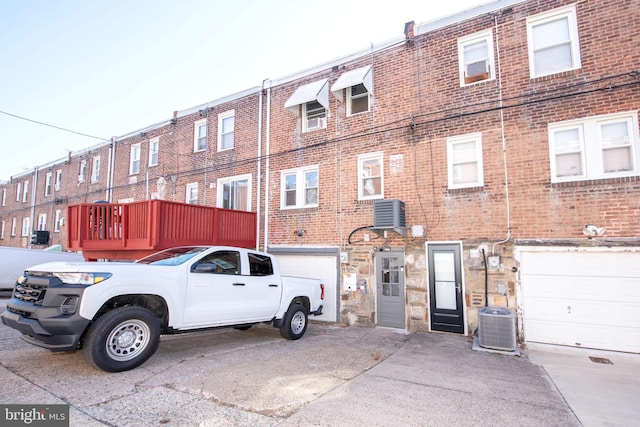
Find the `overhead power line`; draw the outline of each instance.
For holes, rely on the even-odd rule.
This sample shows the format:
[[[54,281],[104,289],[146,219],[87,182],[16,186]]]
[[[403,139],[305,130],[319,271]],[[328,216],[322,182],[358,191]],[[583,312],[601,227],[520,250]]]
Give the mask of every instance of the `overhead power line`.
[[[97,139],[101,141],[105,141],[111,138],[104,138],[79,132],[61,127],[59,126],[53,125],[35,120],[10,113],[0,110],[0,113],[16,118],[34,123],[67,132],[90,138]]]

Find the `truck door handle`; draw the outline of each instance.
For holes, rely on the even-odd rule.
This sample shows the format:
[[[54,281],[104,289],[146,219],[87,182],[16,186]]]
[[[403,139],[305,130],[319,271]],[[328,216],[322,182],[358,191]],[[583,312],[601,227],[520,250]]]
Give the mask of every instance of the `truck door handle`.
[[[278,284],[270,284],[267,286],[272,287],[278,287]]]
[[[237,283],[233,283],[233,286],[245,286],[245,283],[241,283],[235,282]]]

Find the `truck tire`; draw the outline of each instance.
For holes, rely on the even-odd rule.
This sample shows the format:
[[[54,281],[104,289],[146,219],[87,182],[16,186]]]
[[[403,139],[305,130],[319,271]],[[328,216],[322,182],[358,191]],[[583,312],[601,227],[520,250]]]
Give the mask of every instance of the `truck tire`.
[[[297,340],[303,336],[307,328],[307,311],[304,306],[297,304],[292,304],[289,308],[285,315],[282,327],[280,329],[280,333],[283,338],[291,340]]]
[[[154,314],[145,308],[133,306],[127,306],[114,309],[107,312],[96,320],[91,326],[84,339],[83,352],[85,359],[93,366],[108,372],[119,372],[136,368],[150,358],[158,348],[160,339],[160,322]]]

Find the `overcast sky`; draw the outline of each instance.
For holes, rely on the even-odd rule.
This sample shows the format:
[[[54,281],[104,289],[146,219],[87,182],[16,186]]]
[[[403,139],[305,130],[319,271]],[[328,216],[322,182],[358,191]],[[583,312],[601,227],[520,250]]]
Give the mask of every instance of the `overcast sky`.
[[[398,0],[380,3],[357,0],[326,0],[319,2],[300,0],[242,0],[230,1],[208,0],[54,0],[1,0],[0,5],[0,38],[1,44],[0,66],[0,182],[76,151],[170,118],[174,110],[182,110],[260,85],[265,78],[276,79],[350,54],[403,35],[404,24],[412,20],[419,24],[484,4],[489,0],[450,0],[434,2],[422,0]],[[63,131],[34,121],[74,131],[83,135]]]

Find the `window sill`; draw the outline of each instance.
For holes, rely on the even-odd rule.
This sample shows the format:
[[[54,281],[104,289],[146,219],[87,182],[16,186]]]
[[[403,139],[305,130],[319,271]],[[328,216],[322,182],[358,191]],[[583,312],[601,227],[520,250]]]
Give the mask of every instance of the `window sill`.
[[[602,178],[586,179],[570,181],[552,182],[549,185],[550,188],[560,188],[583,187],[598,185],[613,184],[619,184],[635,182],[640,182],[640,176],[636,175],[634,176],[618,177]]]
[[[447,193],[452,194],[460,194],[473,193],[480,192],[484,190],[484,186],[480,185],[476,185],[478,186],[465,187],[461,188],[449,188],[447,189]]]

